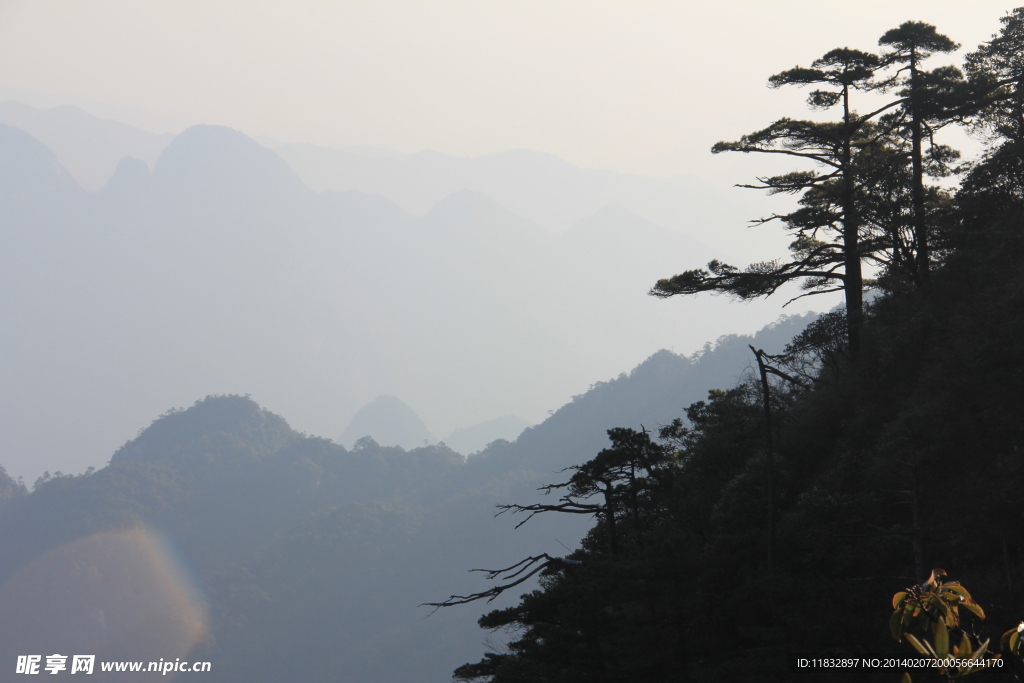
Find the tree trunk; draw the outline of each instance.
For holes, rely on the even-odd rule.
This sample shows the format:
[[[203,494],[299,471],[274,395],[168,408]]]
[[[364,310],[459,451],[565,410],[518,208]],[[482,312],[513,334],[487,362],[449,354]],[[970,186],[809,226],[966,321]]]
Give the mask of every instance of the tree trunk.
[[[776,547],[776,515],[774,459],[770,399],[770,389],[763,357],[764,352],[749,345],[758,362],[763,399],[764,421],[764,444],[766,456],[768,511],[767,573],[768,581],[768,604],[770,617],[774,621],[774,563]]]
[[[844,142],[842,163],[843,167],[842,181],[843,185],[843,225],[844,269],[845,275],[844,290],[847,313],[847,329],[848,345],[851,355],[858,355],[860,348],[860,331],[863,320],[863,284],[859,246],[859,224],[855,199],[855,187],[852,166],[851,140],[852,136],[848,88],[844,88],[843,96],[844,114]]]
[[[920,97],[920,76],[917,66],[918,55],[916,49],[910,51],[910,89],[909,98],[910,102],[913,186],[912,191],[913,216],[917,257],[917,270],[920,282],[926,282],[929,276],[930,260],[924,197],[922,137],[923,133],[918,101]]]

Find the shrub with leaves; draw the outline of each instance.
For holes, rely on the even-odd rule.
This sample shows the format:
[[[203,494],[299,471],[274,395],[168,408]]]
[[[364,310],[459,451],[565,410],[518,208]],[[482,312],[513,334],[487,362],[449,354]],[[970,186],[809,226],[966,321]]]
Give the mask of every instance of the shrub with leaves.
[[[984,611],[973,599],[968,591],[956,581],[945,581],[947,574],[943,569],[934,569],[926,582],[895,594],[892,601],[894,611],[890,621],[890,631],[897,641],[907,640],[919,653],[936,661],[936,671],[947,680],[954,681],[964,676],[983,670],[1002,655],[991,655],[988,650],[990,639],[981,640],[976,634],[967,632],[963,627],[960,616],[960,608],[967,610],[981,620],[985,619]],[[904,683],[912,682],[908,672],[901,678]],[[954,642],[958,633],[960,641]]]

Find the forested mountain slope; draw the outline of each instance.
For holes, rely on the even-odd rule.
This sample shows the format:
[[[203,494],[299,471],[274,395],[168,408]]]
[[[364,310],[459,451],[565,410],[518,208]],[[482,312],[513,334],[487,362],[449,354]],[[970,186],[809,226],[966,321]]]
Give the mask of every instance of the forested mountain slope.
[[[575,470],[580,476],[605,477],[615,484],[618,518],[613,538],[604,514],[576,553],[555,552],[580,564],[553,563],[545,572],[541,590],[525,595],[518,606],[495,611],[480,621],[485,628],[516,627],[517,639],[509,650],[457,670],[465,680],[620,681],[624,680],[789,681],[788,652],[823,657],[870,653],[914,654],[890,635],[891,595],[926,579],[932,567],[941,567],[970,590],[989,618],[984,623],[964,615],[965,629],[998,649],[999,636],[1024,618],[1020,586],[1024,576],[1024,465],[1021,458],[1023,400],[1019,390],[1019,341],[1024,331],[1024,282],[1018,266],[1024,255],[1020,206],[1012,205],[989,225],[969,222],[944,237],[957,245],[925,290],[889,294],[874,301],[864,326],[861,354],[824,367],[814,384],[803,389],[780,380],[773,386],[776,541],[770,565],[768,551],[768,498],[763,413],[757,384],[742,385],[689,408],[688,421],[661,434],[622,436],[613,448]],[[892,680],[893,671],[829,672],[828,681]],[[1018,657],[1004,651],[1006,669],[978,680],[1009,680],[1022,668]],[[468,581],[462,595],[491,587]],[[573,472],[548,477],[549,484],[566,481]],[[557,502],[524,497],[522,506]],[[600,506],[601,496],[571,498]],[[551,510],[522,527],[559,515]]]
[[[106,467],[83,475],[47,475],[30,492],[0,471],[0,587],[0,611],[7,615],[25,613],[53,581],[65,587],[59,595],[90,595],[78,612],[67,615],[54,606],[36,620],[5,619],[3,658],[15,652],[9,648],[41,647],[48,634],[63,632],[59,645],[70,650],[88,645],[109,654],[129,648],[127,639],[152,632],[137,619],[154,605],[125,604],[100,556],[120,557],[104,543],[127,544],[133,554],[160,559],[135,571],[145,576],[174,578],[170,594],[196,594],[193,620],[202,625],[179,655],[216,662],[211,681],[271,681],[294,675],[312,681],[343,680],[443,681],[454,666],[472,656],[479,640],[474,624],[482,609],[430,614],[421,604],[459,590],[475,577],[464,572],[470,566],[505,563],[540,546],[552,553],[576,544],[588,524],[588,518],[540,520],[515,531],[516,517],[492,517],[497,504],[531,498],[540,484],[607,445],[606,429],[620,424],[655,427],[681,414],[678,407],[706,394],[706,385],[730,386],[749,363],[748,342],[776,349],[809,320],[790,317],[752,337],[725,337],[690,359],[662,350],[629,373],[595,385],[515,441],[497,441],[468,460],[440,445],[404,450],[361,439],[350,451],[327,440],[299,434],[281,417],[242,396],[210,396],[187,408],[168,411],[115,452]],[[71,568],[94,567],[84,576]]]
[[[1002,17],[1002,31],[965,58],[964,71],[949,66],[926,71],[922,60],[958,46],[927,23],[909,21],[881,35],[881,56],[844,47],[770,78],[770,86],[814,84],[808,103],[816,109],[840,109],[836,121],[803,121],[785,117],[735,142],[718,142],[715,152],[785,153],[828,167],[827,172],[801,170],[757,180],[759,189],[800,194],[798,210],[773,217],[794,239],[789,255],[739,268],[716,261],[657,281],[652,293],[665,297],[715,292],[745,299],[771,295],[781,282],[800,281],[808,292],[840,289],[848,306],[818,319],[778,354],[763,357],[761,381],[744,382],[690,406],[683,420],[655,433],[624,429],[611,433],[613,445],[552,482],[562,499],[544,504],[526,500],[510,510],[548,517],[587,509],[598,518],[576,552],[525,556],[485,589],[464,592],[438,604],[452,609],[499,593],[524,572],[539,571],[542,587],[481,618],[481,627],[515,632],[510,644],[456,670],[456,679],[504,683],[514,681],[890,681],[975,680],[1016,681],[1024,674],[1019,638],[1024,608],[1019,586],[1024,575],[1024,477],[1020,342],[1024,327],[1024,111],[1024,7]],[[958,153],[923,135],[957,122],[988,135],[980,158],[953,170]],[[888,109],[858,115],[850,102],[883,83],[901,88]],[[956,190],[929,183],[956,170],[960,175]],[[864,280],[869,274],[879,295],[866,305]],[[863,664],[888,655],[902,658],[888,668]],[[800,672],[793,667],[800,655],[822,668]]]

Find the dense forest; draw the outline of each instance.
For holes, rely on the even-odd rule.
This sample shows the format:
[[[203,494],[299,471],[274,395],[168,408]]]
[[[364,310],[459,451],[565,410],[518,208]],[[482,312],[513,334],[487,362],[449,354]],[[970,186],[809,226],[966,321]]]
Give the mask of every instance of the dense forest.
[[[843,48],[769,78],[770,87],[810,86],[809,108],[835,116],[803,120],[787,117],[712,151],[784,155],[806,165],[748,186],[798,197],[796,209],[756,221],[792,234],[791,256],[739,268],[716,261],[657,282],[650,293],[662,297],[717,292],[744,299],[766,296],[795,281],[805,294],[841,290],[846,306],[814,322],[778,354],[751,346],[761,371],[735,386],[715,389],[659,430],[612,429],[611,446],[545,483],[551,500],[503,506],[529,526],[537,516],[590,515],[595,521],[579,550],[568,554],[528,553],[517,563],[490,567],[488,587],[434,604],[448,607],[497,597],[539,573],[541,587],[480,618],[480,627],[509,632],[510,640],[456,671],[456,679],[488,681],[694,681],[919,680],[1019,680],[1024,674],[1015,627],[1024,617],[1024,569],[1021,364],[1019,358],[1024,318],[1024,50],[1024,7],[1003,17],[1001,31],[965,57],[964,65],[929,67],[929,58],[960,47],[929,24],[910,21],[881,35],[878,54]],[[965,660],[977,652],[974,663],[993,658],[989,668],[793,670],[792,655],[816,657],[888,653]],[[962,126],[985,143],[980,157],[967,162],[935,136],[949,126]]]

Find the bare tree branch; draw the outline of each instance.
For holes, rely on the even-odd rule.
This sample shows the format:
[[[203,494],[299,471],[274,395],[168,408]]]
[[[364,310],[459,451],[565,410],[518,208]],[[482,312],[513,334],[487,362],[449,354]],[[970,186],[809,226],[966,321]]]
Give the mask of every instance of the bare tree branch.
[[[452,595],[444,601],[423,603],[419,606],[431,606],[435,608],[431,614],[441,608],[473,602],[484,599],[488,602],[492,601],[504,592],[521,584],[536,574],[553,565],[559,564],[568,565],[582,565],[582,561],[549,556],[546,552],[539,555],[528,557],[506,568],[494,570],[486,569],[472,569],[471,572],[486,572],[488,580],[498,580],[507,582],[487,590],[467,595]]]
[[[605,505],[578,503],[565,496],[561,503],[552,505],[546,504],[533,504],[529,505],[505,504],[497,505],[498,512],[495,513],[495,517],[510,511],[514,514],[520,512],[530,512],[528,516],[517,524],[515,528],[519,528],[537,514],[550,511],[574,514],[599,514],[605,510]]]

